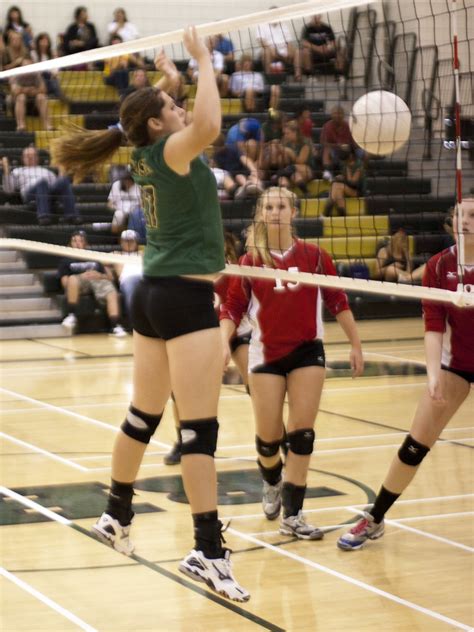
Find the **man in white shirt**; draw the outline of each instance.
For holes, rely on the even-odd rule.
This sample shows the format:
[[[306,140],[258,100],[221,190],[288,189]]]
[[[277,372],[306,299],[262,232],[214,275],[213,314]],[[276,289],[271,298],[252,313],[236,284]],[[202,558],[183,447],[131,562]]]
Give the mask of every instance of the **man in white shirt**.
[[[289,65],[293,65],[295,78],[298,81],[301,77],[300,54],[299,48],[292,43],[294,39],[288,27],[285,23],[276,22],[257,26],[255,34],[257,41],[262,47],[262,59],[265,73],[282,72]]]
[[[17,167],[11,171],[8,157],[2,157],[3,181],[4,192],[11,193],[19,191],[25,203],[35,202],[39,225],[47,225],[52,223],[51,206],[53,197],[57,197],[63,205],[64,215],[64,221],[69,223],[78,224],[82,222],[75,205],[75,199],[70,180],[64,176],[58,176],[49,169],[39,166],[38,151],[33,147],[26,147],[22,153],[22,167]]]
[[[271,85],[268,90],[262,73],[253,71],[253,62],[251,56],[245,54],[241,57],[239,65],[240,69],[231,75],[229,87],[231,96],[240,97],[243,99],[244,108],[246,112],[255,112],[257,108],[256,105],[256,96],[265,95],[266,99],[265,107],[271,107],[277,110],[279,105],[280,89],[279,85]]]
[[[107,201],[109,207],[114,210],[112,222],[112,232],[116,234],[120,233],[127,224],[130,212],[141,205],[141,196],[140,189],[133,180],[129,171],[121,174],[121,177],[113,182]]]

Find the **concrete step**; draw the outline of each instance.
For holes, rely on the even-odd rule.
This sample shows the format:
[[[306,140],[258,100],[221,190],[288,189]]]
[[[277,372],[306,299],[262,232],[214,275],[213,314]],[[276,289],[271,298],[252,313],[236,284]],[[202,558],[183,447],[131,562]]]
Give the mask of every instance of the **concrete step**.
[[[70,337],[71,333],[59,324],[37,324],[33,325],[16,325],[0,327],[0,340],[7,340],[33,338],[55,338]]]
[[[33,284],[25,285],[21,284],[17,285],[8,285],[2,286],[0,283],[0,295],[1,299],[15,296],[24,298],[42,296],[44,292],[43,286],[37,281]]]
[[[20,272],[27,269],[25,261],[21,260],[15,260],[13,261],[8,261],[6,262],[0,261],[0,275],[6,273],[15,273]]]
[[[0,262],[3,263],[16,261],[20,258],[17,251],[15,250],[0,250]]]
[[[0,325],[7,323],[18,322],[32,324],[44,322],[58,321],[62,320],[62,312],[57,309],[49,309],[45,310],[32,310],[21,312],[16,311],[8,312],[3,310],[0,314]]]
[[[36,278],[34,274],[30,273],[13,273],[11,274],[0,275],[0,287],[23,286],[30,286],[35,284]]]
[[[53,305],[50,297],[31,297],[27,298],[17,297],[13,298],[4,298],[0,304],[0,314],[3,312],[22,312],[38,310],[46,310],[51,309]]]

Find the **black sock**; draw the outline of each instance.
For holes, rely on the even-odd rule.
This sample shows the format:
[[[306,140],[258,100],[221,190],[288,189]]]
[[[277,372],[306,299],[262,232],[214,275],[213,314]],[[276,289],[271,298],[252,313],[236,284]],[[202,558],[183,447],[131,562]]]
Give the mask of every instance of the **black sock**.
[[[284,512],[283,513],[284,518],[291,516],[296,516],[302,508],[306,490],[306,486],[298,486],[288,482],[284,482],[282,488],[282,503]]]
[[[67,313],[76,315],[77,306],[78,305],[73,303],[67,302]]]
[[[117,326],[119,322],[119,317],[117,316],[109,316],[110,324],[112,329],[115,328],[116,324]]]
[[[194,526],[195,549],[202,551],[207,558],[213,559],[223,557],[222,536],[221,537],[222,524],[218,519],[218,515],[217,510],[196,514],[192,514]]]
[[[262,477],[268,484],[273,486],[279,483],[281,479],[281,475],[283,464],[281,459],[277,465],[271,468],[266,468],[258,459],[257,463],[261,473]]]
[[[386,513],[395,502],[399,498],[400,494],[395,494],[389,491],[382,486],[376,498],[373,506],[370,512],[374,519],[375,523],[380,523],[383,519]]]
[[[111,486],[106,509],[106,513],[118,521],[123,526],[129,525],[134,514],[132,510],[133,487],[133,483],[122,483],[112,479]]]

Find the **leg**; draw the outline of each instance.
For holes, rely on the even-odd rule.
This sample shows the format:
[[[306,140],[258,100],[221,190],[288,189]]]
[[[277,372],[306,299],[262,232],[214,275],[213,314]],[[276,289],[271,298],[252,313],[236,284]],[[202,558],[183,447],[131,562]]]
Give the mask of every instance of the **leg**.
[[[58,196],[63,206],[64,214],[65,218],[77,218],[78,214],[75,205],[75,199],[70,180],[66,177],[59,177],[54,183],[51,188],[51,193]]]
[[[343,182],[334,182],[332,186],[332,195],[339,215],[345,215],[346,211],[345,199],[344,192],[345,186]]]
[[[26,127],[25,117],[26,113],[26,98],[25,94],[18,94],[15,98],[15,115],[17,127],[17,131],[25,131]]]
[[[47,95],[40,93],[35,98],[36,105],[38,109],[41,123],[43,130],[50,130],[51,128],[49,117],[48,106]]]
[[[249,378],[248,375],[248,354],[249,344],[240,344],[237,348],[232,354],[232,358],[238,370],[243,382],[246,387],[248,387]]]
[[[279,108],[281,89],[279,85],[271,85],[270,88],[270,99],[269,104],[270,108],[272,108],[276,110],[280,109]]]
[[[40,223],[50,221],[51,210],[50,191],[48,184],[46,180],[41,180],[32,187],[27,190],[26,197],[26,201],[30,202],[34,200],[36,203],[37,216]]]
[[[244,93],[244,108],[246,112],[253,112],[256,110],[255,95],[255,91],[251,88],[247,88]]]

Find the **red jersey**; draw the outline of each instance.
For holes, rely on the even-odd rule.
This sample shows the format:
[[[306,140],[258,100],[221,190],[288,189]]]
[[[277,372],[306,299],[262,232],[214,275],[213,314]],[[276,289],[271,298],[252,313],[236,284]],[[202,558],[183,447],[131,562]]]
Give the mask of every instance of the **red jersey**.
[[[454,369],[470,372],[474,371],[474,307],[459,308],[453,304],[434,302],[422,300],[425,326],[425,331],[433,331],[443,333],[442,364]],[[423,279],[424,286],[456,291],[458,282],[457,267],[457,249],[455,245],[433,256],[427,263]],[[464,283],[474,285],[474,265],[465,267],[464,278]]]
[[[342,290],[327,288],[321,288],[276,280],[269,280],[232,277],[225,304],[221,306],[220,319],[230,319],[238,326],[243,316],[247,314],[252,326],[252,333],[249,351],[249,369],[263,363],[272,362],[286,356],[303,343],[323,337],[322,304],[323,299],[330,312],[335,315],[349,308],[347,296]],[[272,252],[272,257],[276,268],[295,272],[307,272],[336,276],[334,263],[328,253],[314,245],[296,239],[289,250],[282,254]],[[245,254],[240,261],[241,265],[264,267],[260,259],[254,260],[251,255]]]
[[[354,145],[354,141],[350,129],[349,125],[346,121],[342,121],[338,126],[331,120],[325,123],[322,128],[320,140],[322,144],[347,145]]]
[[[218,296],[218,300],[216,309],[219,316],[222,305],[225,303],[231,281],[234,277],[224,274],[222,274],[214,283],[214,293]],[[244,316],[236,330],[234,336],[247,336],[250,334],[251,328],[247,318]],[[240,259],[238,263],[242,263]]]

